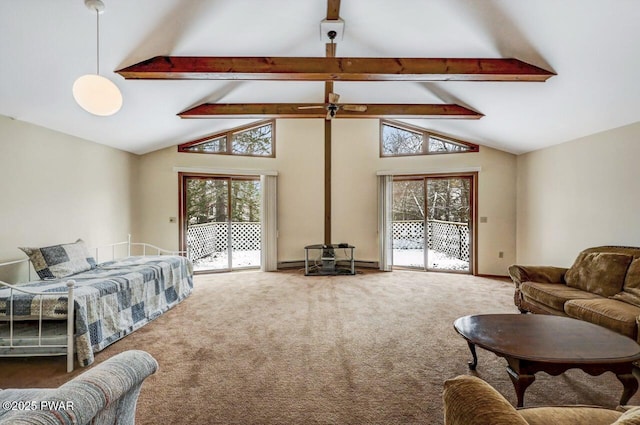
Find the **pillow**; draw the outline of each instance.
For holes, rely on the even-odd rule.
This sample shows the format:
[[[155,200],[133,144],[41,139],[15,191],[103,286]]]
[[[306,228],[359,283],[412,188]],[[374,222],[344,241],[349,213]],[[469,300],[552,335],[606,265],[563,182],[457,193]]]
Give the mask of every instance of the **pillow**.
[[[627,271],[627,272],[624,284],[623,289],[626,290],[630,288],[640,288],[640,258],[635,258],[631,263]]]
[[[640,308],[640,257],[633,260],[628,268],[622,291],[610,298],[616,299],[636,306]]]
[[[629,265],[633,258],[631,255],[603,252],[581,253],[572,266],[565,274],[565,279],[567,286],[575,288],[606,297],[612,296],[621,291]]]
[[[41,279],[54,278],[63,278],[70,275],[92,269],[96,267],[95,259],[91,257],[82,239],[78,239],[75,243],[64,244],[38,248],[20,247],[28,256],[35,270]]]

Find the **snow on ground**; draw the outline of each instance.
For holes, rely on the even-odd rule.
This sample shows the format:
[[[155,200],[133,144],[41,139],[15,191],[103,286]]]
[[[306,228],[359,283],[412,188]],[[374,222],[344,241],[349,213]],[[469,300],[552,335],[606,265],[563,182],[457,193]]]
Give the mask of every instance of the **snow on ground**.
[[[451,257],[444,253],[438,251],[430,250],[428,252],[428,268],[444,270],[469,270],[469,263],[466,261]],[[424,266],[424,251],[421,249],[393,249],[393,265],[398,266],[418,267],[423,268]]]
[[[216,252],[206,257],[194,261],[194,270],[197,271],[205,270],[228,269],[228,253],[226,252]],[[233,262],[232,267],[235,268],[259,267],[261,259],[261,250],[234,250],[232,257]]]
[[[447,256],[445,253],[429,250],[428,254],[429,264],[429,268],[447,270],[469,270],[469,262]],[[419,249],[393,249],[393,264],[397,266],[419,267],[424,268],[424,257],[423,250]],[[228,269],[228,257],[227,252],[218,252],[194,261],[194,268],[196,271],[222,269]],[[233,268],[260,267],[260,250],[238,250],[233,252]]]

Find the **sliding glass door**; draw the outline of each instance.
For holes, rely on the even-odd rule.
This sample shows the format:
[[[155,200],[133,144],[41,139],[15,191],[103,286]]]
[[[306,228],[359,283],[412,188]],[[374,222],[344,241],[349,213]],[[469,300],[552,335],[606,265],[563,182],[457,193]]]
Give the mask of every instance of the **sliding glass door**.
[[[190,175],[183,175],[181,179],[182,186],[181,215],[183,246],[187,247],[189,258],[193,261],[195,271],[225,271],[242,268],[255,268],[260,267],[261,258],[260,181],[258,177]]]
[[[393,266],[399,266],[429,270],[471,272],[472,268],[473,206],[473,176],[412,176],[410,177],[395,177],[393,183],[392,226]]]

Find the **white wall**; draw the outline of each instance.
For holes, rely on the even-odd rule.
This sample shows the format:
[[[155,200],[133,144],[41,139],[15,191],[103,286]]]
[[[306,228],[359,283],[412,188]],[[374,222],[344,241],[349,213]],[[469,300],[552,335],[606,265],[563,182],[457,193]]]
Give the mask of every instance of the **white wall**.
[[[17,246],[44,246],[75,241],[78,237],[84,239],[89,246],[98,246],[127,239],[127,234],[134,231],[133,208],[133,183],[135,179],[137,157],[132,154],[23,122],[0,116],[0,254],[0,262],[25,257]]]
[[[592,135],[559,145],[519,156],[518,161],[517,244],[517,262],[523,264],[541,264],[569,267],[581,249],[601,245],[617,245],[640,246],[640,228],[638,221],[640,206],[640,198],[637,186],[640,179],[640,168],[637,161],[640,156],[640,122],[631,125]]]
[[[356,260],[378,261],[376,172],[380,170],[443,171],[465,167],[482,167],[479,179],[479,215],[488,217],[488,222],[479,225],[479,274],[506,275],[506,267],[515,261],[515,200],[516,160],[514,155],[483,147],[479,153],[398,158],[379,158],[379,120],[350,120],[332,121],[332,242],[348,242],[356,246]],[[324,210],[323,166],[324,150],[324,122],[320,120],[283,119],[276,122],[276,158],[254,158],[199,154],[178,153],[174,147],[144,155],[140,160],[139,180],[141,208],[138,212],[142,238],[156,244],[173,248],[178,248],[178,224],[169,223],[169,217],[178,217],[178,177],[173,167],[203,167],[242,170],[272,170],[278,172],[278,260],[282,262],[304,259],[304,245],[323,242]],[[498,251],[504,251],[504,258],[498,259]]]

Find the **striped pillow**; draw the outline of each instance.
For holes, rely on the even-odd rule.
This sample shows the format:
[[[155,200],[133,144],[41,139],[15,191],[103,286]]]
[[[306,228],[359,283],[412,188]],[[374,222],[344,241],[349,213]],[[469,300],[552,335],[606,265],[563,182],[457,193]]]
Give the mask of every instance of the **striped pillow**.
[[[54,278],[63,278],[74,274],[92,269],[96,267],[95,259],[91,257],[82,239],[78,239],[75,243],[64,244],[38,248],[20,247],[28,256],[35,270],[41,279]]]

